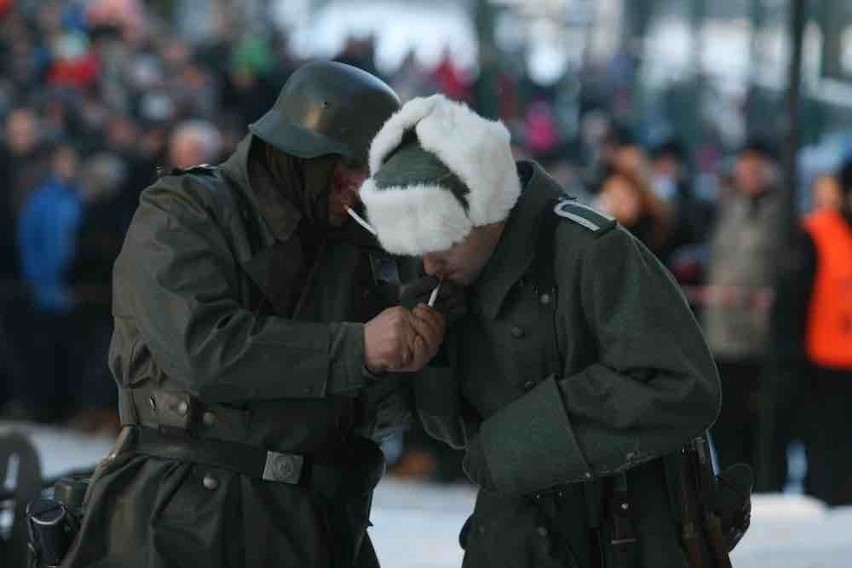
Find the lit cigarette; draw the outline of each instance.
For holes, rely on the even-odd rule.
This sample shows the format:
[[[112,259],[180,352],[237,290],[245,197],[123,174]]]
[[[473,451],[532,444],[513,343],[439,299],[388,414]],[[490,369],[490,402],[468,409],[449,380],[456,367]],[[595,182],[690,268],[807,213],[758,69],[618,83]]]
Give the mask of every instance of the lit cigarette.
[[[348,214],[351,217],[360,225],[365,229],[375,236],[377,235],[377,231],[365,220],[355,212],[352,208],[347,205],[345,207]]]
[[[436,301],[442,285],[442,281],[439,282],[432,292],[429,299],[427,304],[430,308],[434,306],[435,301]]]

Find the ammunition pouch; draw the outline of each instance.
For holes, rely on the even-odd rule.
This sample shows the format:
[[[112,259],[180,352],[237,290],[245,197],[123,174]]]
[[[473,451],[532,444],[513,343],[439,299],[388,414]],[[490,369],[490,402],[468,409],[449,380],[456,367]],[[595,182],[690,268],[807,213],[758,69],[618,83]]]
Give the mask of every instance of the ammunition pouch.
[[[82,517],[83,502],[89,483],[89,473],[77,475],[70,475],[59,479],[53,487],[53,498],[37,498],[29,503],[26,510],[29,545],[29,565],[33,568],[47,568],[59,566],[70,547],[79,529]]]

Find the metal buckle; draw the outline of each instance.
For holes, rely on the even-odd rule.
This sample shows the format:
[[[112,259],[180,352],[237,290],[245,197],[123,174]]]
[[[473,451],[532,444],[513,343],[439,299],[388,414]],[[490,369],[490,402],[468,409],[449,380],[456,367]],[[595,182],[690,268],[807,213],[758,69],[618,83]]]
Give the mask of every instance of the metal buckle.
[[[262,480],[292,484],[296,484],[299,482],[304,461],[304,457],[300,455],[281,453],[268,450],[264,470],[262,476]]]

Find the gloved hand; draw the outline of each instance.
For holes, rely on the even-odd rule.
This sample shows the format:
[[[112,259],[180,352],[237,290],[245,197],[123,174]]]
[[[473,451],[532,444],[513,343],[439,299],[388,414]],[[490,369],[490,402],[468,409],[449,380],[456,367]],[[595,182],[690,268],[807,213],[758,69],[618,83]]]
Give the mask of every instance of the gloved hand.
[[[447,280],[443,280],[434,308],[443,314],[449,324],[465,315],[467,311],[467,300],[464,288]],[[427,304],[432,293],[439,282],[438,277],[428,275],[402,286],[400,293],[400,305],[412,309],[419,304]]]
[[[462,462],[462,468],[469,479],[483,490],[488,491],[497,491],[488,466],[484,450],[481,443],[479,435],[475,435],[468,442],[465,455]]]
[[[754,473],[749,465],[737,462],[718,473],[714,503],[716,511],[720,518],[729,551],[734,549],[749,528],[751,517],[751,495],[754,483]]]

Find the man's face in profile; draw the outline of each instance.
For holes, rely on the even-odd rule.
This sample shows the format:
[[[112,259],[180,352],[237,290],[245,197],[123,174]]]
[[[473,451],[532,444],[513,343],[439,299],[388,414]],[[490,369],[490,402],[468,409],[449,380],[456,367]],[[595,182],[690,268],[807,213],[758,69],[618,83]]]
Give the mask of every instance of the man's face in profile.
[[[469,286],[477,279],[490,259],[499,241],[505,224],[501,222],[474,228],[465,239],[446,250],[427,253],[422,256],[424,270],[428,275],[435,276],[442,280],[447,280],[462,286]]]
[[[332,227],[341,227],[348,218],[347,208],[354,208],[360,201],[358,190],[369,175],[366,167],[344,158],[340,158],[335,164],[329,186],[329,222]]]

